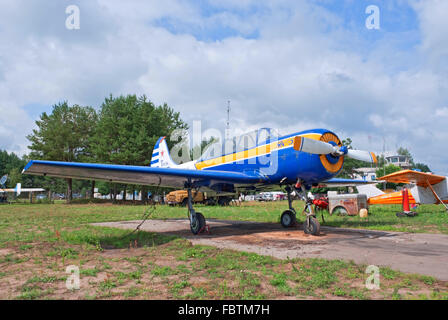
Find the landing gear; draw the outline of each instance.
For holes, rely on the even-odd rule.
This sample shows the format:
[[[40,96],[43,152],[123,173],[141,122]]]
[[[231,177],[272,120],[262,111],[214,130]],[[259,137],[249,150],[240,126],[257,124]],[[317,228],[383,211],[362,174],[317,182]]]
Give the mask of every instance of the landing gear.
[[[285,210],[282,215],[281,218],[281,223],[284,228],[286,228],[294,226],[296,222],[296,217],[295,212],[294,212],[290,210]]]
[[[206,223],[205,220],[204,216],[200,213],[196,211],[194,216],[190,216],[190,228],[193,234],[197,235],[202,229],[204,229]]]
[[[313,206],[313,201],[308,197],[306,193],[306,189],[301,185],[301,191],[302,197],[305,202],[305,207],[303,213],[306,215],[306,219],[303,225],[305,234],[318,235],[320,234],[320,224],[316,217],[316,215]],[[292,189],[289,185],[285,189],[287,194],[289,209],[282,213],[280,221],[283,227],[287,228],[295,225],[297,220],[296,219],[296,212],[292,205],[292,200],[291,195]],[[296,189],[300,188],[296,184]]]
[[[311,216],[309,217],[307,217],[306,221],[305,221],[303,226],[305,234],[318,235],[320,234],[320,224],[318,220],[315,217]]]
[[[301,184],[302,195],[303,193],[302,197],[305,202],[305,207],[303,211],[306,215],[306,219],[303,226],[304,228],[304,232],[307,234],[315,235],[316,236],[320,234],[320,224],[316,217],[316,216],[313,205],[313,199],[312,199],[307,195],[305,187]],[[322,215],[322,219],[324,219],[323,214]]]
[[[206,221],[204,217],[200,212],[196,212],[192,206],[193,200],[190,181],[186,184],[188,196],[187,203],[188,211],[189,215],[190,225],[191,232],[195,235],[199,234],[201,232],[205,229],[206,225]]]
[[[288,202],[289,206],[289,209],[283,212],[281,216],[281,222],[282,226],[286,228],[294,226],[296,223],[296,213],[294,208],[292,207],[291,188],[292,187],[288,186],[285,189],[287,193]]]

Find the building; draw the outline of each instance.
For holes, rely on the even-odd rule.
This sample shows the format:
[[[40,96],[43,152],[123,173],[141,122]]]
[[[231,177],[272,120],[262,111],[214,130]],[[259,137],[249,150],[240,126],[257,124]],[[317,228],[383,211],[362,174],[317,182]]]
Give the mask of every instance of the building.
[[[410,157],[399,155],[392,153],[386,153],[384,154],[387,165],[392,164],[399,167],[404,170],[405,169],[411,169],[412,167],[411,161]]]
[[[365,168],[359,168],[353,169],[354,173],[354,179],[359,179],[369,181],[373,181],[377,179],[376,174],[376,170],[378,169],[374,167],[374,168],[367,167]]]
[[[392,164],[399,167],[403,170],[408,169],[412,169],[411,158],[406,156],[396,154],[396,152],[387,152],[381,155],[385,157],[386,165]],[[376,175],[377,168],[365,167],[367,168],[360,168],[354,169],[355,174],[354,175],[354,179],[360,179],[368,181],[373,181],[378,178]]]

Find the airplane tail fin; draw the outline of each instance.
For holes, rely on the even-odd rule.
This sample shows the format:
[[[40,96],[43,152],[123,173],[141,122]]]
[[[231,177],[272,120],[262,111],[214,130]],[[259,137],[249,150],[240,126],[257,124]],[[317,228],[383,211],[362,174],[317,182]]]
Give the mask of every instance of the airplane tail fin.
[[[171,158],[165,138],[166,137],[160,137],[156,143],[156,144],[153,150],[150,166],[153,167],[168,168],[177,167],[177,165]]]
[[[17,183],[16,187],[15,187],[14,191],[17,197],[18,196],[21,194],[21,183]]]

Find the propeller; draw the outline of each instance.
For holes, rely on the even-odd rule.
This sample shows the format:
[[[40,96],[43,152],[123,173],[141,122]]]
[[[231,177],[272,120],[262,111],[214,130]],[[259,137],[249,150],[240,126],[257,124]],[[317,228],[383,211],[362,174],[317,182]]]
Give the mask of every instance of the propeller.
[[[375,155],[371,152],[359,150],[355,150],[349,149],[345,146],[339,147],[323,141],[297,136],[294,139],[294,144],[293,146],[296,151],[301,151],[313,154],[331,154],[335,156],[347,156],[347,157],[371,163],[377,163],[377,159]]]
[[[3,187],[1,188],[5,188],[5,184],[8,178],[8,174],[6,174],[0,178],[0,185]]]

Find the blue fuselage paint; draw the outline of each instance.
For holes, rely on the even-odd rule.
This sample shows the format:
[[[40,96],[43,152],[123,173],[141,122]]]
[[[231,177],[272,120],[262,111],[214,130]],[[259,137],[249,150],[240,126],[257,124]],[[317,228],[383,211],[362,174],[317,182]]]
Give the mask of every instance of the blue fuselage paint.
[[[321,161],[319,155],[296,151],[292,146],[273,151],[269,154],[247,159],[213,166],[202,169],[205,170],[213,170],[237,172],[252,172],[257,171],[269,178],[268,184],[278,184],[282,179],[287,178],[288,183],[294,183],[299,179],[309,186],[332,178],[338,175],[340,171],[333,173],[327,171]],[[323,129],[315,129],[294,133],[274,139],[280,141],[292,137],[312,133],[321,134],[330,133],[334,134],[333,132]],[[327,158],[331,163],[335,163],[339,158],[327,154]],[[258,146],[275,141],[269,140],[258,145]]]

